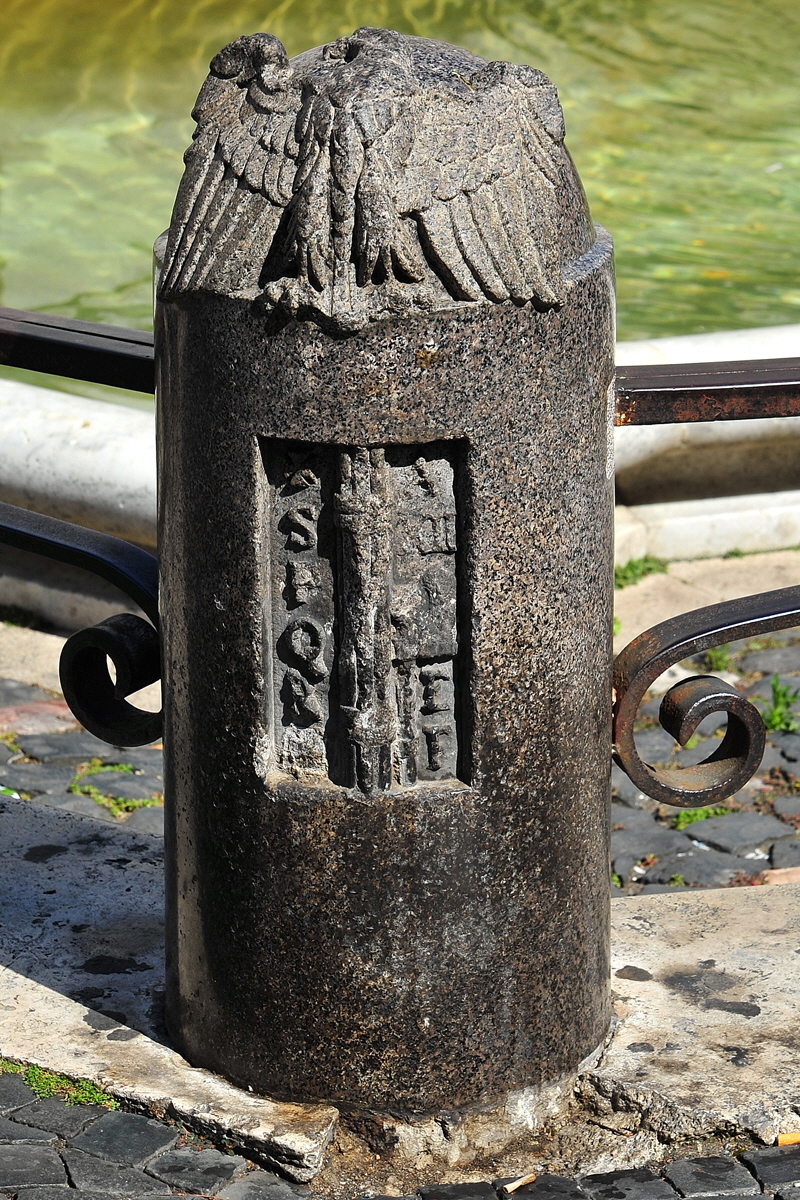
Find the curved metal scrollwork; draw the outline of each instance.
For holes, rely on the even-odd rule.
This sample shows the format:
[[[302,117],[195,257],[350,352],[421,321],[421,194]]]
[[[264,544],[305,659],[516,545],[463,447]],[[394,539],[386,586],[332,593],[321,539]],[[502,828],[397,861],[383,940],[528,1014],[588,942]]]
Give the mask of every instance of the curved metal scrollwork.
[[[124,540],[5,503],[0,503],[0,542],[86,570],[114,584],[140,606],[152,624],[133,614],[119,614],[71,636],[61,653],[60,676],[65,699],[76,718],[95,736],[115,746],[145,745],[161,736],[163,715],[139,709],[127,702],[126,697],[160,678],[160,642],[158,632],[158,565],[156,557]],[[109,658],[113,664],[116,677],[113,681],[108,667]]]
[[[687,678],[671,688],[662,699],[659,716],[661,725],[683,746],[704,718],[713,712],[728,712],[728,730],[716,750],[697,766],[675,769],[657,769],[641,760],[634,742],[634,720],[643,695],[659,675],[679,661],[728,642],[800,625],[800,587],[789,587],[695,610],[664,622],[639,635],[619,654],[614,665],[615,698],[613,731],[615,760],[642,792],[659,801],[688,809],[720,802],[742,787],[755,774],[766,746],[764,723],[756,707],[729,685],[709,675]]]

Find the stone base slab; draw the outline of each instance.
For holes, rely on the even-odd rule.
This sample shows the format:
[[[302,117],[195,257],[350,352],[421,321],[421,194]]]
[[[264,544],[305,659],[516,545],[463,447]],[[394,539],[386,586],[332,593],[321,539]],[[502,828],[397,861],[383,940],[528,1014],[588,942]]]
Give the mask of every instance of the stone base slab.
[[[769,1144],[780,1134],[800,1130],[800,1040],[797,1021],[800,985],[800,883],[776,887],[747,887],[618,899],[613,902],[612,981],[619,1025],[598,1066],[582,1077],[577,1094],[587,1110],[619,1132],[652,1131],[663,1141],[742,1133]]]
[[[162,984],[161,847],[160,840],[30,802],[1,798],[0,811],[0,1055],[93,1081],[134,1108],[175,1117],[211,1137],[224,1139],[298,1181],[312,1180],[335,1195],[354,1195],[365,1187],[400,1194],[425,1182],[486,1178],[486,1170],[510,1176],[538,1167],[587,1173],[642,1165],[659,1159],[686,1138],[738,1137],[770,1143],[778,1134],[800,1130],[800,1046],[796,1017],[800,978],[800,884],[632,897],[613,901],[613,983],[617,1024],[608,1045],[574,1077],[512,1095],[495,1108],[417,1118],[342,1112],[328,1106],[282,1104],[238,1090],[211,1073],[193,1068],[163,1042],[158,1000]],[[91,1008],[77,997],[92,991]]]

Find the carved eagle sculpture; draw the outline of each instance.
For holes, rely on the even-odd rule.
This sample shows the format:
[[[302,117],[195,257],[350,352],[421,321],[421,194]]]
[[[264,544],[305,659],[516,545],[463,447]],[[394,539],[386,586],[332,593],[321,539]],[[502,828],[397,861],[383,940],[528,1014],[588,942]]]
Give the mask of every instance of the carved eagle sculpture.
[[[280,40],[264,32],[239,38],[217,53],[193,111],[197,126],[172,218],[161,282],[163,299],[198,290],[258,300],[292,314],[348,331],[393,314],[509,300],[545,308],[559,306],[564,300],[562,190],[574,187],[574,170],[563,144],[563,119],[555,88],[544,74],[534,68],[484,60],[455,46],[381,29],[361,28],[350,36],[289,59]],[[583,231],[571,256],[588,248],[593,236]]]

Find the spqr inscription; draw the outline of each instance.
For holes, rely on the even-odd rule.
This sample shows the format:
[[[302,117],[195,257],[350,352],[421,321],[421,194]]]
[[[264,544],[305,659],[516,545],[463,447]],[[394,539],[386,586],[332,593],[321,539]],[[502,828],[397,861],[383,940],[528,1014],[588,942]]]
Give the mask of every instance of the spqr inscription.
[[[269,486],[270,606],[266,651],[273,678],[273,733],[275,768],[295,775],[326,774],[333,782],[369,793],[456,779],[458,751],[456,590],[457,521],[452,448],[446,446],[369,448],[302,445],[268,440],[262,446]]]

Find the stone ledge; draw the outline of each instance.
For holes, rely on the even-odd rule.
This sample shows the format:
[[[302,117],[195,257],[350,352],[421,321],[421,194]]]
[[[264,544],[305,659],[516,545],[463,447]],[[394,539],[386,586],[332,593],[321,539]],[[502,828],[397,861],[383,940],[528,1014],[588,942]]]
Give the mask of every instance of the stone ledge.
[[[651,1131],[664,1141],[722,1133],[751,1135],[768,1144],[780,1134],[800,1130],[800,1038],[797,1031],[797,997],[800,992],[800,954],[798,950],[800,885],[788,884],[780,887],[729,889],[618,899],[612,905],[612,981],[619,1024],[598,1066],[583,1076],[577,1091],[583,1106],[621,1132]]]
[[[177,1118],[211,1139],[226,1138],[268,1166],[275,1166],[296,1181],[307,1181],[316,1175],[336,1128],[338,1110],[327,1106],[278,1103],[240,1090],[207,1071],[194,1068],[160,1041],[157,997],[163,980],[162,840],[39,804],[3,797],[0,803],[0,1026],[0,1056],[35,1064],[71,1077],[88,1079],[135,1109]],[[93,994],[106,1015],[69,997],[87,990]]]

